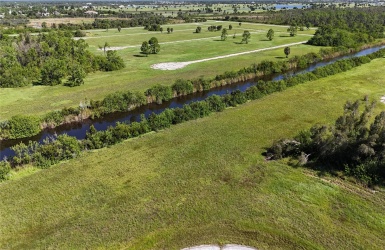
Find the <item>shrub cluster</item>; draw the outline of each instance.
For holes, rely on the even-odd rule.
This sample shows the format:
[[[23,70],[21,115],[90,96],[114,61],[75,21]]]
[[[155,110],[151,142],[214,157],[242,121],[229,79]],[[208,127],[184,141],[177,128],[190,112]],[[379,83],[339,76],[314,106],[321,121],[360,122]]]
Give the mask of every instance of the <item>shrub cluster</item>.
[[[370,43],[375,39],[373,37],[365,33],[361,32],[353,32],[342,29],[335,28],[330,26],[320,26],[317,30],[312,38],[307,43],[311,45],[322,46],[331,46],[335,47],[342,46],[353,48],[363,44]]]
[[[125,28],[143,26],[148,28],[152,27],[156,27],[159,25],[166,24],[169,19],[161,15],[154,15],[150,13],[141,13],[139,14],[128,14],[129,19],[114,19],[116,20],[110,19],[95,19],[95,21],[91,23],[63,23],[51,28],[56,28],[62,30],[69,30],[73,31],[80,30],[101,29],[118,28]]]
[[[81,142],[74,137],[66,135],[60,135],[55,138],[48,138],[44,140],[43,144],[39,144],[35,142],[30,141],[28,145],[21,143],[11,148],[15,152],[15,156],[12,159],[11,163],[14,165],[32,164],[33,165],[42,168],[46,168],[63,160],[70,159],[76,157],[81,151]]]
[[[107,51],[106,56],[98,56],[93,54],[87,50],[88,45],[84,40],[80,39],[76,41],[72,39],[73,34],[71,32],[55,31],[50,32],[33,36],[28,33],[21,34],[17,37],[12,38],[6,37],[0,39],[0,87],[20,87],[32,84],[50,85],[51,86],[61,84],[66,80],[65,85],[70,86],[76,86],[83,84],[83,80],[87,73],[97,70],[108,71],[117,70],[125,67],[122,58],[117,55],[116,51]]]
[[[107,95],[102,101],[95,101],[91,100],[89,104],[87,102],[86,107],[93,111],[93,116],[98,117],[105,114],[115,112],[121,112],[130,110],[145,104],[146,103],[146,98],[143,93],[135,92],[135,93],[128,91],[124,92],[118,92],[111,94]]]
[[[342,171],[347,175],[352,176],[359,180],[366,185],[383,184],[385,180],[385,113],[383,110],[370,124],[372,111],[375,103],[369,103],[365,98],[365,107],[360,109],[361,101],[347,102],[344,107],[344,114],[337,119],[334,125],[315,125],[310,130],[302,131],[293,139],[282,139],[276,142],[269,148],[267,153],[270,158],[275,159],[279,159],[285,157],[297,157],[302,165],[309,162],[317,164],[318,168],[324,171]]]
[[[37,119],[39,118],[33,116],[17,115],[18,116],[13,116],[10,120],[0,123],[0,138],[5,138],[14,139],[26,137],[30,137],[39,133],[40,131],[40,119]]]

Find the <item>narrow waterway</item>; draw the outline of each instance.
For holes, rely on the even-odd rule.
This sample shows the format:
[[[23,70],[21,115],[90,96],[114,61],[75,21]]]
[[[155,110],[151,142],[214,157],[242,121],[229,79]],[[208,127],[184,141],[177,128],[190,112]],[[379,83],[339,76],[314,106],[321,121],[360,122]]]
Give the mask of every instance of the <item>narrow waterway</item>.
[[[159,114],[167,108],[172,108],[183,107],[184,104],[188,104],[192,102],[203,100],[212,95],[222,95],[237,90],[243,91],[252,86],[257,84],[257,81],[262,79],[262,78],[241,82],[240,82],[211,89],[207,91],[194,93],[186,96],[178,97],[158,105],[154,103],[142,106],[129,112],[120,112],[109,114],[101,118],[92,120],[87,119],[80,123],[74,123],[62,125],[52,129],[46,129],[39,134],[33,137],[0,142],[0,161],[5,157],[12,157],[14,154],[11,147],[21,142],[28,143],[28,141],[37,141],[41,143],[47,137],[56,135],[65,134],[75,137],[79,139],[84,139],[91,125],[93,125],[98,130],[105,130],[110,126],[114,126],[116,122],[127,122],[140,121],[141,114],[143,114],[147,117],[153,113]],[[308,72],[320,67],[333,63],[338,60],[354,57],[364,56],[375,52],[385,47],[385,45],[366,49],[359,52],[331,59],[331,60],[319,62],[311,65],[305,69],[296,70],[282,74],[271,75],[263,78],[263,80],[271,80],[275,81],[283,79],[285,76],[299,74]]]

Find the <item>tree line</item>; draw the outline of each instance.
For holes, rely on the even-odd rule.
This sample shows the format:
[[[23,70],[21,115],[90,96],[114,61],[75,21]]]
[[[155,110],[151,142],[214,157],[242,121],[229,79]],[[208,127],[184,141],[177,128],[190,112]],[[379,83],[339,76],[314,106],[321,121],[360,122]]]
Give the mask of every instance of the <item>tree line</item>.
[[[21,26],[18,23],[18,26],[14,27],[11,26],[1,30],[0,34],[18,34],[28,32],[48,32],[52,29],[59,30],[67,30],[71,31],[82,30],[101,29],[118,28],[118,27],[122,28],[137,27],[142,26],[148,29],[154,25],[162,25],[168,23],[169,20],[170,19],[160,15],[156,15],[149,13],[141,13],[139,14],[130,14],[129,19],[103,19],[97,18],[91,23],[58,23],[60,24],[52,23],[52,24],[44,22],[42,24],[42,28],[25,27],[25,25]]]
[[[321,46],[336,46],[355,47],[372,41],[379,38],[384,38],[385,24],[385,6],[375,6],[377,7],[359,8],[327,8],[305,9],[296,9],[281,11],[270,11],[265,13],[261,13],[258,19],[251,19],[247,17],[233,17],[232,20],[237,21],[241,21],[260,22],[283,25],[290,25],[289,31],[291,36],[294,36],[297,30],[304,30],[305,26],[308,30],[312,26],[318,28],[313,38],[309,40],[309,44]]]
[[[0,162],[0,179],[6,179],[12,166],[30,164],[42,168],[46,168],[62,160],[74,158],[78,156],[82,150],[96,149],[115,144],[129,138],[133,138],[151,131],[157,131],[171,126],[171,125],[207,116],[214,112],[221,112],[227,107],[234,107],[250,100],[258,99],[275,92],[281,91],[293,86],[342,72],[369,62],[373,59],[385,56],[385,48],[370,55],[342,60],[307,73],[297,75],[278,81],[258,81],[258,85],[248,88],[244,93],[238,90],[222,96],[213,95],[204,100],[185,105],[181,108],[166,109],[160,114],[153,113],[147,119],[142,114],[140,122],[124,123],[118,123],[104,131],[97,131],[92,125],[84,140],[78,140],[74,137],[66,135],[61,135],[55,138],[48,138],[41,144],[30,141],[28,145],[21,143],[13,147],[15,154],[13,158]],[[362,139],[360,143],[370,139],[380,142],[374,134],[380,135],[384,141],[385,116],[384,112],[377,118],[369,130],[365,130],[370,110],[363,115],[357,115],[358,106],[354,104],[347,107],[353,107],[352,112],[348,111],[344,117],[340,118],[336,128],[343,132],[335,135],[345,135],[343,147],[336,151],[325,150],[326,154],[330,152],[341,158],[339,154],[346,151],[351,147],[346,147],[346,143],[351,141],[349,137]],[[294,147],[306,145],[311,149],[319,147],[318,140],[312,144],[312,139],[317,138],[329,145],[330,141],[328,137],[330,133],[322,127],[316,127],[315,132],[303,133],[297,140],[301,143],[286,143],[285,139],[273,145],[269,152],[272,158],[286,157],[296,151],[295,155],[304,151],[298,150]],[[375,156],[375,149],[371,150],[374,145],[367,141],[368,148],[360,145],[360,154],[368,156]],[[119,103],[126,107],[125,101],[115,101],[117,96],[110,96],[111,103],[109,104],[112,110],[120,108]],[[186,83],[180,82],[173,88],[181,94],[186,89],[192,89]],[[153,89],[152,95],[157,91],[161,93],[168,92],[163,98],[171,98],[171,92],[165,87],[161,89]],[[330,149],[335,149],[340,141],[330,144]],[[135,95],[128,98],[123,92],[120,96],[132,100],[136,99]],[[335,159],[325,154],[318,159]],[[382,144],[382,164],[384,157],[384,148]],[[353,152],[345,154],[354,157]],[[359,167],[358,173],[366,167]],[[369,160],[367,164],[373,164]]]

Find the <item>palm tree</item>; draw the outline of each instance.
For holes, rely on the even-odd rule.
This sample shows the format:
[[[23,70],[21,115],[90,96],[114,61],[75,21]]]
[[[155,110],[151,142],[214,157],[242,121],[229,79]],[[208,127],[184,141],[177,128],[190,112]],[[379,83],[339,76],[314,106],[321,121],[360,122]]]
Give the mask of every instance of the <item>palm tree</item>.
[[[110,46],[106,41],[104,45],[105,46],[100,46],[99,44],[99,49],[102,50],[103,49],[105,55],[106,53],[107,48],[111,47]]]

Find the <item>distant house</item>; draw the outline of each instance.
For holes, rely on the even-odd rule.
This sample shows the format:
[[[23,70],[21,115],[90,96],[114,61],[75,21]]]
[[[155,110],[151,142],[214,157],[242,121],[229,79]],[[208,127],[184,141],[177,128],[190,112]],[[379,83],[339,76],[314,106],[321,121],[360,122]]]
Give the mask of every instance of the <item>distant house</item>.
[[[38,17],[48,17],[50,14],[51,13],[45,12],[37,12],[36,15]]]
[[[84,12],[85,15],[94,16],[94,15],[98,15],[98,12],[94,11],[90,11],[92,10]]]
[[[119,8],[122,9],[126,7],[124,5],[120,5]]]

